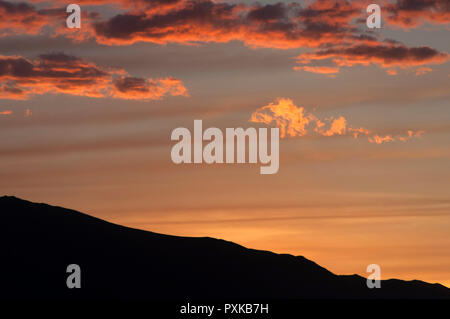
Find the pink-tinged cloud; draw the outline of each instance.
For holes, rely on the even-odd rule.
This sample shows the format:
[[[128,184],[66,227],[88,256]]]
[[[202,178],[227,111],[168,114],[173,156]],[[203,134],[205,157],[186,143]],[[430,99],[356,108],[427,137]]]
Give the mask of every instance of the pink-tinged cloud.
[[[31,96],[50,93],[55,94],[64,94],[102,98],[107,97],[127,99],[136,99],[149,100],[160,99],[168,95],[180,95],[187,96],[187,90],[179,79],[172,78],[146,79],[142,78],[130,77],[125,70],[104,68],[76,57],[67,55],[63,53],[54,53],[50,54],[44,54],[33,60],[18,56],[0,56],[0,98],[7,99],[27,99]]]
[[[11,115],[13,112],[10,110],[3,110],[5,111],[0,111],[0,115]]]
[[[311,113],[307,113],[303,107],[296,106],[292,100],[288,98],[278,98],[276,101],[260,108],[253,112],[249,121],[256,123],[263,123],[267,125],[273,125],[280,128],[280,138],[291,137],[300,137],[312,134],[325,137],[350,135],[357,139],[361,137],[367,137],[370,143],[381,144],[388,142],[401,141],[405,142],[410,139],[419,137],[423,135],[424,131],[415,131],[409,130],[403,135],[395,135],[391,134],[385,135],[374,133],[366,128],[360,127],[349,126],[346,118],[342,116],[335,118],[330,118],[320,119]]]

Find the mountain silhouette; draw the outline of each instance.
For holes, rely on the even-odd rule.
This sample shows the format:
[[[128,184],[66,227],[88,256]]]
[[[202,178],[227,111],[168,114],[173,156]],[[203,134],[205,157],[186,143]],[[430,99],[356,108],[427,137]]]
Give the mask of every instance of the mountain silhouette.
[[[56,298],[60,299],[85,298],[101,299],[108,298],[168,300],[243,298],[258,299],[341,298],[450,298],[450,289],[438,284],[431,284],[420,281],[383,280],[380,289],[369,289],[366,285],[366,279],[357,275],[345,276],[336,275],[303,257],[251,249],[227,241],[210,238],[193,238],[172,236],[134,229],[110,223],[73,210],[22,200],[15,197],[5,196],[0,198],[1,237],[2,249],[0,298]],[[69,275],[66,271],[68,264],[78,264],[81,269],[81,289],[67,289],[66,280]]]

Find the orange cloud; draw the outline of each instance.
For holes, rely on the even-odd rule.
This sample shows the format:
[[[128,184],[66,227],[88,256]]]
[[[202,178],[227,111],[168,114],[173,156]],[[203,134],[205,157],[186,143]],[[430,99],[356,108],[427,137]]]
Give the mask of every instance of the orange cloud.
[[[407,68],[422,67],[427,64],[440,64],[447,61],[448,55],[428,47],[409,47],[393,40],[380,40],[381,36],[377,33],[368,31],[365,24],[367,2],[361,1],[327,0],[270,4],[204,0],[79,0],[80,5],[98,4],[111,6],[113,12],[119,12],[111,17],[105,18],[91,8],[84,12],[83,27],[76,31],[65,28],[65,1],[58,1],[50,3],[44,2],[49,8],[39,10],[26,3],[18,4],[0,0],[0,29],[0,36],[11,33],[37,34],[46,30],[53,34],[71,38],[75,41],[93,40],[106,45],[129,45],[139,42],[148,42],[160,44],[175,43],[187,45],[196,45],[200,43],[226,43],[232,41],[239,41],[253,48],[263,47],[280,49],[299,48],[312,48],[313,52],[300,55],[297,59],[298,65],[293,69],[322,74],[332,77],[339,73],[339,68],[374,64],[388,69],[388,74],[397,74],[395,68]],[[426,21],[436,21],[448,24],[448,0],[398,0],[382,3],[388,22],[399,23],[405,25],[416,25]],[[334,65],[320,66],[314,65],[315,61],[328,59]],[[419,69],[418,75],[423,74],[425,69]],[[41,0],[32,0],[42,4]]]
[[[145,100],[160,99],[167,95],[182,95],[187,96],[187,90],[179,79],[172,78],[148,79],[131,77],[123,70],[111,70],[100,67],[91,62],[87,62],[79,58],[62,53],[42,54],[36,60],[31,60],[18,56],[0,56],[0,98],[7,99],[27,99],[31,96],[49,93],[56,94],[64,94],[93,97],[109,97],[127,99],[141,99]]]
[[[104,44],[115,45],[125,45],[137,42],[150,42],[164,44],[172,42],[186,44],[198,43],[240,41],[251,47],[291,48],[306,47],[316,47],[325,43],[339,43],[346,39],[355,39],[356,30],[350,26],[352,20],[362,14],[358,6],[345,1],[329,0],[318,1],[304,6],[297,2],[286,4],[282,2],[274,4],[251,4],[235,3],[206,0],[196,1],[184,0],[178,2],[167,10],[160,11],[144,5],[139,5],[140,10],[134,10],[119,14],[105,21],[95,22],[93,27],[97,41]],[[157,8],[162,1],[153,1]]]
[[[165,8],[167,9],[176,7],[186,1],[184,0],[77,0],[76,3],[80,5],[107,5],[113,7],[128,9],[134,9],[138,10],[143,8],[148,10],[152,8],[156,8],[160,10]],[[53,0],[53,3],[63,6],[67,5],[67,0]],[[45,0],[30,0],[30,2],[39,3]]]
[[[448,0],[392,0],[388,1],[384,0],[379,1],[388,24],[393,24],[408,28],[418,27],[426,22],[434,24],[445,24],[450,23],[450,17]],[[318,1],[310,1],[299,10],[299,16],[304,19],[312,23],[334,22],[347,23],[352,19],[359,16],[364,10],[368,3],[363,1],[327,0],[322,0]],[[147,14],[164,13],[175,10],[179,11],[185,8],[195,1],[185,0],[78,0],[77,3],[81,5],[107,5],[117,9],[124,9],[134,13],[143,12]],[[261,17],[273,17],[273,11],[277,11],[273,7],[279,5],[278,3],[265,6],[260,4],[252,5],[265,8],[254,15]],[[68,5],[66,0],[54,0],[53,3],[62,6]],[[242,11],[248,10],[251,6],[238,3]],[[212,1],[198,0],[194,2],[207,2],[220,5],[221,1]],[[43,0],[30,0],[30,2],[43,2]],[[294,5],[293,1],[290,5]]]
[[[62,7],[60,10],[54,9],[46,9],[38,10],[33,6],[25,2],[12,2],[0,0],[0,36],[26,33],[27,34],[37,34],[45,27],[57,27],[59,21],[65,21],[66,14]]]
[[[422,130],[417,131],[409,130],[408,130],[406,135],[398,135],[394,136],[390,135],[381,136],[377,134],[371,137],[369,137],[369,142],[373,143],[380,144],[387,142],[393,142],[398,140],[403,142],[407,142],[410,139],[420,137],[426,132]]]
[[[320,74],[334,74],[339,73],[339,70],[341,70],[337,67],[317,66],[296,66],[295,65],[294,70],[300,71],[301,70],[308,72]]]
[[[251,116],[250,122],[270,124],[274,122],[276,126],[280,128],[280,135],[282,139],[287,135],[291,137],[298,136],[302,136],[307,134],[306,127],[315,119],[311,114],[305,115],[304,108],[295,106],[291,99],[283,98],[279,98],[277,101],[261,108],[254,112]]]
[[[448,0],[417,0],[413,1],[409,0],[398,0],[393,3],[386,4],[384,8],[387,12],[387,23],[400,26],[406,29],[419,27],[425,23],[425,22],[433,24],[450,24],[450,4]]]
[[[357,128],[349,127],[348,131],[351,132],[351,133],[356,140],[360,135],[368,135],[372,132],[367,129],[362,127]]]
[[[0,111],[0,115],[11,115],[13,112],[9,110],[4,110],[6,111]]]
[[[388,69],[387,72],[391,75],[398,74],[394,67],[404,68],[422,66],[426,64],[440,64],[446,62],[449,56],[447,53],[442,53],[427,46],[409,48],[400,44],[387,44],[365,45],[355,45],[347,47],[336,47],[302,54],[297,57],[297,62],[304,65],[313,63],[318,61],[331,60],[337,70],[341,67],[350,67],[356,65],[362,65],[367,66],[374,64]],[[429,68],[420,67],[420,72],[429,71]],[[302,69],[309,66],[296,67]]]
[[[393,76],[398,74],[398,71],[395,69],[388,69],[386,70],[387,74],[388,74]]]
[[[368,137],[368,142],[379,144],[399,140],[405,142],[409,139],[422,136],[424,131],[416,131],[408,130],[406,135],[398,135],[394,136],[389,134],[384,136],[374,133],[363,127],[358,127],[348,126],[346,117],[341,116],[334,118],[328,118],[321,120],[311,113],[307,113],[303,107],[296,106],[292,100],[288,98],[278,98],[276,101],[260,108],[253,112],[249,121],[256,123],[263,123],[267,125],[274,125],[280,129],[280,138],[291,137],[299,137],[314,133],[320,136],[328,137],[338,135],[342,136],[347,135],[351,135],[356,139],[363,136]]]
[[[415,76],[423,75],[427,73],[432,72],[432,69],[428,67],[421,67],[417,69],[415,74],[417,75]]]
[[[0,0],[0,8],[6,13],[2,15],[4,24],[0,26],[0,35],[12,32],[16,34],[36,34],[47,30],[52,33],[82,41],[92,37],[99,43],[110,45],[128,45],[138,42],[195,44],[199,43],[240,41],[251,47],[289,48],[310,47],[317,47],[324,44],[338,44],[345,40],[366,41],[373,38],[367,35],[363,35],[352,26],[352,20],[361,16],[363,11],[361,4],[338,0],[323,0],[309,3],[305,5],[299,2],[267,4],[256,3],[250,4],[210,0],[80,0],[76,3],[83,5],[107,5],[121,12],[112,17],[102,20],[101,15],[90,8],[83,12],[84,16],[82,29],[75,32],[68,31],[64,26],[66,16],[65,7],[68,2],[61,0],[47,2],[36,0],[30,0],[48,7],[44,9],[38,9],[28,3],[16,3]]]
[[[341,116],[336,119],[329,119],[321,120],[311,113],[306,113],[304,108],[296,106],[292,100],[288,98],[279,98],[274,102],[260,108],[255,111],[251,116],[250,121],[257,123],[263,123],[268,125],[273,124],[280,128],[280,134],[281,138],[288,136],[290,137],[303,136],[311,132],[311,127],[315,127],[313,131],[322,136],[344,135],[346,132],[346,119]],[[330,125],[328,129],[325,128],[325,122],[330,122]]]
[[[347,124],[346,119],[342,116],[341,115],[338,119],[334,119],[331,124],[330,128],[327,130],[323,130],[322,127],[324,126],[323,123],[318,120],[317,121],[318,124],[315,131],[324,136],[343,135],[345,134],[347,130],[346,126]]]
[[[114,85],[111,96],[116,98],[140,100],[141,99],[158,99],[166,95],[180,96],[188,96],[187,89],[185,88],[180,80],[173,78],[163,78],[155,80],[130,77],[121,77],[114,80]]]
[[[393,142],[394,140],[394,138],[390,135],[381,136],[377,134],[376,134],[371,137],[368,138],[369,142],[372,143],[381,144],[387,142]]]

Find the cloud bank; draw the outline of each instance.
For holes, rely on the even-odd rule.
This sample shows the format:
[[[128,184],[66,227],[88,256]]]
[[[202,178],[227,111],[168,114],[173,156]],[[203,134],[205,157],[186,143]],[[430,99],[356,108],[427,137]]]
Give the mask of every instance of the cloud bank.
[[[37,9],[31,4],[24,2],[19,3],[0,0],[0,36],[11,34],[37,34],[51,30],[54,34],[71,38],[80,41],[93,40],[104,45],[131,45],[138,42],[147,42],[161,44],[176,43],[184,45],[194,45],[208,43],[226,43],[232,41],[238,41],[252,48],[269,48],[278,49],[309,48],[313,51],[298,56],[295,70],[335,76],[343,66],[350,67],[356,65],[377,65],[386,69],[389,74],[394,75],[398,73],[398,69],[419,68],[431,64],[440,64],[448,61],[448,54],[426,46],[418,47],[409,47],[397,41],[384,39],[379,32],[372,32],[365,25],[367,3],[365,1],[331,0],[266,4],[256,2],[252,4],[225,1],[203,0],[121,0],[117,1],[105,0],[78,0],[79,4],[86,5],[91,4],[109,6],[118,13],[106,18],[94,11],[86,11],[82,29],[75,31],[68,31],[64,26],[66,14],[64,9],[65,1],[55,1],[52,6],[46,9]],[[394,1],[380,1],[386,26],[401,27],[407,29],[419,27],[426,23],[445,25],[450,23],[450,5],[448,0],[398,0]],[[34,0],[37,4],[43,1]],[[418,75],[424,72],[417,71]]]
[[[18,56],[0,56],[0,98],[26,100],[31,96],[49,93],[56,94],[65,94],[101,98],[107,97],[125,99],[156,100],[169,95],[176,96],[188,96],[187,90],[180,80],[172,77],[153,79],[130,77],[125,70],[117,69],[108,69],[98,66],[94,63],[85,61],[80,58],[62,53],[52,53],[50,54],[43,54],[33,60]]]

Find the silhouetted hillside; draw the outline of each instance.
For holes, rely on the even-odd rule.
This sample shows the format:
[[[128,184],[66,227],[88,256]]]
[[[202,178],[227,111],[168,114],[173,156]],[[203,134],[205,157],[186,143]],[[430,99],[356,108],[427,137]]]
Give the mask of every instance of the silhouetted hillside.
[[[441,285],[415,281],[388,280],[382,282],[382,289],[368,289],[364,278],[357,276],[338,276],[302,257],[249,249],[233,243],[211,238],[189,238],[163,235],[120,226],[68,209],[29,202],[13,197],[0,197],[2,273],[1,298],[133,298],[172,299],[186,300],[190,298],[214,299],[219,298],[264,298],[269,299],[292,298],[450,298],[450,290]],[[66,284],[66,267],[70,264],[77,264],[81,266],[82,289],[67,289]]]

